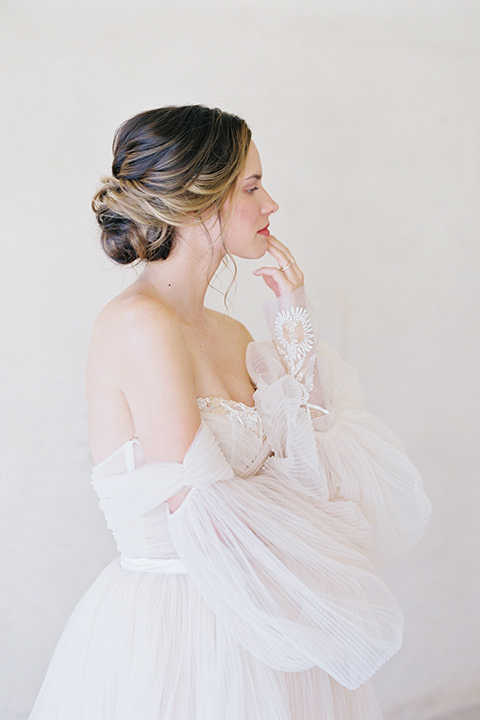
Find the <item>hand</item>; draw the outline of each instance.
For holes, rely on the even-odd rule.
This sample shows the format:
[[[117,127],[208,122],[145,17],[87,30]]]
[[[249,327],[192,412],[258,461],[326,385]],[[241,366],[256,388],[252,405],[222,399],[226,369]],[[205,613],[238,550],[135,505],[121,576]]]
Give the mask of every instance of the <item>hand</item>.
[[[297,265],[291,253],[285,245],[281,243],[278,239],[271,235],[267,239],[267,250],[279,264],[279,268],[271,267],[262,267],[253,271],[253,275],[262,276],[264,281],[274,292],[277,297],[291,293],[300,287],[304,284],[304,275]]]

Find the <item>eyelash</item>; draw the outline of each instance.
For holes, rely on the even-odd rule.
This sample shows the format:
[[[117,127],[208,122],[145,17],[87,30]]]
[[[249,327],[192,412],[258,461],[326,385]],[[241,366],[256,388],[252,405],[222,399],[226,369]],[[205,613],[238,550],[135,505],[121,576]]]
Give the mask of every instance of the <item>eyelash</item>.
[[[258,190],[260,188],[258,187],[257,186],[247,190],[248,193],[252,193]]]

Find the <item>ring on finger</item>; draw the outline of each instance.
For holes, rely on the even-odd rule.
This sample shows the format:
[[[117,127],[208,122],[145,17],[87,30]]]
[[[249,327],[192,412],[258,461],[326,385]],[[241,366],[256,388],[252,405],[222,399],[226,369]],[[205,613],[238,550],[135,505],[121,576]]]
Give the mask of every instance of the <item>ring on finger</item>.
[[[279,268],[281,272],[283,272],[289,267],[293,264],[295,263],[294,259],[292,258],[289,263],[282,268]]]

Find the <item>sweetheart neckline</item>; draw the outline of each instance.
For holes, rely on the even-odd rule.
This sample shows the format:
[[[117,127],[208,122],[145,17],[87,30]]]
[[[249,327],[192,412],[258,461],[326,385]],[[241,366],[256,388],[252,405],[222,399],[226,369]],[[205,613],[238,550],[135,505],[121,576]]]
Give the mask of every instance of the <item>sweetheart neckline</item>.
[[[228,405],[240,406],[248,411],[254,411],[257,415],[258,413],[255,405],[250,406],[242,402],[224,398],[221,396],[211,395],[213,396],[196,396],[197,401],[201,400],[206,402],[211,401],[218,400]],[[135,435],[134,437],[124,442],[120,447],[98,463],[92,466],[92,470],[94,471],[114,458],[119,453],[130,443],[136,443],[140,444],[138,439]],[[199,408],[199,412],[203,409],[208,409],[208,405],[203,408]]]
[[[256,412],[258,412],[255,405],[251,406],[246,404],[241,401],[238,401],[230,399],[224,398],[222,396],[214,395],[209,396],[196,396],[197,403],[199,400],[207,402],[211,401],[220,401],[225,404],[230,405],[240,406],[248,410],[253,410]]]

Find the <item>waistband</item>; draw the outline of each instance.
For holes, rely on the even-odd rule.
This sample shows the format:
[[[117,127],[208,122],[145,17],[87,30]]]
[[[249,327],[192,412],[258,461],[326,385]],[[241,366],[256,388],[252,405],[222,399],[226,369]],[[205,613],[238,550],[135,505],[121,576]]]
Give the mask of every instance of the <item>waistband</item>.
[[[135,572],[142,572],[162,574],[189,574],[183,562],[180,558],[131,558],[121,555],[120,560],[121,567],[125,570]]]

